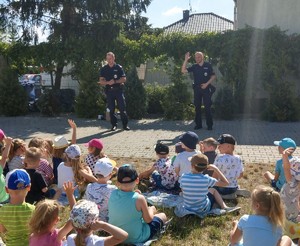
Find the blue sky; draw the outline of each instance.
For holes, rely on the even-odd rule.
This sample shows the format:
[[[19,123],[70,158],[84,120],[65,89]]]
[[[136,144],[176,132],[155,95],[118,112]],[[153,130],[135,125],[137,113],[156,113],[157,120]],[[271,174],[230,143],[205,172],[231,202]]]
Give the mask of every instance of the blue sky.
[[[153,0],[147,9],[147,13],[142,15],[149,18],[148,24],[152,24],[152,27],[164,27],[169,25],[181,19],[183,14],[183,10],[189,10],[190,8],[189,3],[191,3],[192,9],[192,13],[205,13],[212,12],[233,21],[234,15],[234,0]]]

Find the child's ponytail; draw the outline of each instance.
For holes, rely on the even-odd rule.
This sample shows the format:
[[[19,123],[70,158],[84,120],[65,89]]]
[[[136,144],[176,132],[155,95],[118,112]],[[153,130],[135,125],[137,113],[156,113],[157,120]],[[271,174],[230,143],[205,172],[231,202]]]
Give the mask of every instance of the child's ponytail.
[[[262,185],[260,185],[255,188],[252,193],[252,201],[255,202],[259,203],[259,212],[260,212],[269,218],[270,222],[275,226],[280,226],[282,227],[284,223],[284,210],[282,202],[279,193],[274,190],[270,187]]]
[[[273,190],[271,191],[270,192],[270,207],[268,216],[272,224],[275,225],[279,226],[283,226],[284,222],[284,210],[282,202],[279,193]]]
[[[74,237],[75,246],[86,246],[85,239],[89,233],[90,233],[91,229],[76,229],[77,234],[75,238]]]

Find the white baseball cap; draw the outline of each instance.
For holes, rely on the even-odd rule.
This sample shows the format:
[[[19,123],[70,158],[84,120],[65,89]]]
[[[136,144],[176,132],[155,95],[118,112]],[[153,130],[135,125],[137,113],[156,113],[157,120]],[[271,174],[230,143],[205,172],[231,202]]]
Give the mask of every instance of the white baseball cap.
[[[108,159],[110,158],[104,157],[106,158],[102,158],[97,161],[94,168],[94,172],[95,176],[97,174],[103,175],[103,177],[107,177],[108,176],[112,173],[114,166],[112,160]]]

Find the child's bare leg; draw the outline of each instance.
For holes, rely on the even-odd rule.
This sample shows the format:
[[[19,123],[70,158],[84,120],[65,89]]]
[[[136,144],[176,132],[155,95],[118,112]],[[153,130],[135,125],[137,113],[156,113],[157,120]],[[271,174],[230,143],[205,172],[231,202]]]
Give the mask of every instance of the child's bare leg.
[[[284,237],[283,235],[279,241],[278,240],[277,246],[290,246],[292,245],[292,241],[288,236],[284,235]]]
[[[228,207],[225,203],[223,199],[217,190],[213,188],[209,188],[209,192],[213,195],[215,199],[217,204],[223,209],[227,207]]]
[[[165,224],[167,220],[166,214],[164,213],[157,213],[159,214],[155,214],[154,216],[160,218],[163,222]]]
[[[268,171],[264,173],[264,176],[268,182],[270,182],[274,179],[274,175],[270,172]]]

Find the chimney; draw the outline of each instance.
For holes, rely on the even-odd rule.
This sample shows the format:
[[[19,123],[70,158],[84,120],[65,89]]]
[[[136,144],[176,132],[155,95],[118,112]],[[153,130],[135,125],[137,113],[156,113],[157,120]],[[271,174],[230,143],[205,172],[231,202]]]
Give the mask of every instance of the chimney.
[[[189,17],[189,10],[184,10],[183,13],[183,21],[188,21]]]

